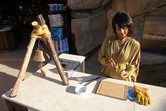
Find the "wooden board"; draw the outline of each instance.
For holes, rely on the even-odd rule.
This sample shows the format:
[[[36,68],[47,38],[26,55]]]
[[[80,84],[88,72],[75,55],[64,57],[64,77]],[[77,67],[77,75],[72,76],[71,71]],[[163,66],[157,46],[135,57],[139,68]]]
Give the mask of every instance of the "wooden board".
[[[98,94],[106,96],[115,98],[125,100],[127,100],[127,87],[129,86],[126,85],[115,83],[107,81],[104,81],[102,79],[97,89],[96,94]]]

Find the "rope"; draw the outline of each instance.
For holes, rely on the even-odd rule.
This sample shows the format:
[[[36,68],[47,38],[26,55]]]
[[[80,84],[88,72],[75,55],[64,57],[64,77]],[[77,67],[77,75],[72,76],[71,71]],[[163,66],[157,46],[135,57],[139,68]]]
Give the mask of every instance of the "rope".
[[[40,26],[40,28],[38,30],[34,29],[33,30],[31,33],[31,38],[34,38],[38,39],[39,37],[42,41],[46,41],[44,40],[48,37],[51,37],[51,32],[49,30],[47,25],[44,25]]]

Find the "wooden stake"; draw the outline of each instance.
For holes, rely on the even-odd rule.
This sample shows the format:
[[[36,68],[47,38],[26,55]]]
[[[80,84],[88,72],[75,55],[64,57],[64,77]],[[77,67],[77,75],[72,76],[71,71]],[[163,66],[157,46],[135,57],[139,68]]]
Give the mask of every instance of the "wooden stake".
[[[58,57],[58,55],[56,51],[51,37],[47,37],[47,39],[46,39],[48,43],[50,49],[53,56],[54,62],[55,63],[61,78],[63,83],[66,85],[70,84],[69,83],[69,82],[65,74],[62,66]],[[41,14],[37,16],[38,21],[40,25],[45,25],[45,20],[44,20],[42,15]]]
[[[25,55],[23,63],[20,71],[15,84],[11,92],[10,97],[15,97],[16,96],[20,85],[25,75],[25,73],[27,69],[31,55],[32,55],[32,51],[34,47],[36,40],[36,38],[31,38],[31,39],[28,46],[27,45],[27,50]],[[36,30],[37,29],[41,27],[40,26],[34,22],[32,24]]]

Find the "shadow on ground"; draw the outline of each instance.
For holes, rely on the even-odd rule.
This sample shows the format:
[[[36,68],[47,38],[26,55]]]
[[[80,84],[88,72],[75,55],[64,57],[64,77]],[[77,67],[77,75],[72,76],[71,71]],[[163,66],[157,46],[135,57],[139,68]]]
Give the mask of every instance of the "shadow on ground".
[[[6,73],[0,72],[0,95],[2,95],[12,88],[14,85],[17,78],[13,76],[9,75]],[[8,111],[8,109],[6,105],[4,100],[1,98],[0,101],[0,110],[3,111]]]

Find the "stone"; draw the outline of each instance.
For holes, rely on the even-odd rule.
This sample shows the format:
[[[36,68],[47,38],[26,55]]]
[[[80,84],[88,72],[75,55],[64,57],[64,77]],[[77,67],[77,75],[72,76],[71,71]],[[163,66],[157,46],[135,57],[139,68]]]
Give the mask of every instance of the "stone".
[[[111,1],[109,0],[68,0],[68,6],[73,10],[89,10],[97,8],[101,6],[109,3]]]
[[[142,66],[141,65],[138,77],[138,82],[140,82],[148,84],[160,86],[164,86],[164,83],[162,82],[166,81],[166,75],[165,77],[166,69],[166,63],[163,63],[161,64],[148,65]]]
[[[160,86],[166,86],[161,82],[166,81],[166,75],[165,77],[166,69],[166,56],[162,55],[159,55],[145,52],[141,52],[141,58],[140,69],[138,77],[138,82],[146,83],[148,84]]]
[[[148,13],[147,12],[147,16],[153,16],[166,17],[166,12],[165,14],[166,10],[166,6],[162,5],[164,6],[162,6],[156,10]]]
[[[100,8],[94,9],[90,12],[92,13],[90,14],[95,15],[101,12],[105,11],[105,8],[101,7]]]
[[[135,31],[133,35],[133,39],[134,38],[140,42],[141,42],[144,28],[145,14],[144,14],[142,15],[141,15],[133,17],[132,18],[135,29]]]
[[[117,11],[115,11],[111,9],[109,11],[108,9],[107,16],[107,20],[108,26],[106,32],[106,37],[113,36],[114,34],[112,27],[112,19],[116,12]]]
[[[143,28],[144,30],[143,26],[139,25],[138,24],[135,28],[135,33],[134,31],[133,38],[134,38],[139,42],[141,43],[142,37],[141,35],[143,34]],[[144,24],[144,23],[145,22],[141,23]]]
[[[72,12],[71,15],[73,19],[86,18],[91,16],[91,12],[89,11],[70,11]]]
[[[126,11],[132,16],[138,15],[149,12],[157,10],[158,8],[164,5],[166,5],[166,0],[126,0],[125,4],[126,8]]]
[[[124,12],[126,10],[125,5],[125,1],[127,0],[112,0],[111,5],[111,9],[118,11],[122,10],[121,11],[123,10]]]
[[[85,55],[86,54],[100,45],[101,45],[105,37],[106,23],[106,12],[102,12],[100,13],[90,17],[77,19],[72,19],[71,26],[71,30],[74,35],[75,39],[75,42],[77,53],[81,55]]]
[[[166,56],[154,54],[143,52],[141,52],[141,65],[150,65],[161,64],[166,63]]]
[[[99,44],[102,44],[102,40],[106,37],[108,37],[114,35],[112,27],[112,19],[114,15],[117,11],[123,10],[129,13],[129,14],[133,20],[134,25],[135,29],[135,34],[134,32],[133,37],[141,43],[142,37],[143,35],[145,19],[147,16],[166,17],[166,0],[101,0],[90,1],[76,0],[78,1],[71,0],[67,0],[70,1],[70,6],[69,6],[72,10],[76,10],[73,17],[72,22],[72,33],[74,33],[75,37],[76,47],[78,54],[84,55],[85,54],[91,51],[96,48]],[[144,52],[143,48],[142,50],[141,48],[141,56],[140,71],[138,77],[138,82],[146,83],[148,84],[161,86],[166,87],[166,75],[165,77],[166,69],[166,56],[153,53]],[[106,12],[106,15],[101,13],[99,12]],[[99,42],[97,44],[97,41],[101,41]],[[89,66],[88,66],[90,68],[94,68]],[[91,4],[94,3],[93,5]]]

